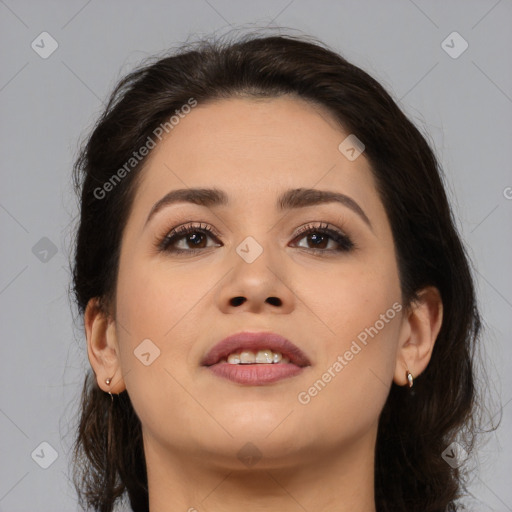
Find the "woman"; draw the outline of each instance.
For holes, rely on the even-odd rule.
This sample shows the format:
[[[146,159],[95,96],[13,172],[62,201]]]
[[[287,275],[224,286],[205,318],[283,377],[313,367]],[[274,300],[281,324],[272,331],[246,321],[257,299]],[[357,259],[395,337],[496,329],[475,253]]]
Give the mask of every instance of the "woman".
[[[313,38],[247,36],[233,41],[200,41],[139,68],[121,80],[75,164],[75,182],[81,200],[74,264],[74,294],[84,322],[91,372],[84,382],[81,417],[75,447],[75,480],[81,503],[100,511],[111,511],[118,498],[128,495],[132,511],[262,511],[452,511],[465,488],[464,463],[472,449],[475,396],[473,351],[481,329],[469,261],[454,224],[435,155],[422,135],[374,79]]]

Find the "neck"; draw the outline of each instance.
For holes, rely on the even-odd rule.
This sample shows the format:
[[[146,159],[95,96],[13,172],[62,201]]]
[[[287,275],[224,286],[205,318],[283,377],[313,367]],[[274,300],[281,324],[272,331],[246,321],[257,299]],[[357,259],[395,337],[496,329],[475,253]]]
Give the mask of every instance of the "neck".
[[[284,466],[283,460],[261,458],[248,468],[237,459],[228,463],[224,458],[222,463],[213,455],[194,456],[167,450],[153,439],[145,437],[144,446],[148,473],[149,507],[150,512],[172,512],[176,511],[197,512],[222,512],[276,510],[283,512],[302,512],[306,510],[318,512],[376,512],[374,497],[374,456],[376,431],[368,432],[366,436],[336,450],[329,446],[325,451],[315,450],[314,457],[310,454],[297,455],[294,461],[288,460]]]

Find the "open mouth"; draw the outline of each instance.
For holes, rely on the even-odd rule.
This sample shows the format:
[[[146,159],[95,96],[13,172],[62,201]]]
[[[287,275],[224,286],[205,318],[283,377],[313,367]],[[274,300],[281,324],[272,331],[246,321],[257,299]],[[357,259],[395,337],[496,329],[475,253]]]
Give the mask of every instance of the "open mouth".
[[[202,360],[201,364],[218,376],[241,384],[260,385],[271,383],[300,374],[306,366],[310,366],[310,362],[306,355],[295,345],[284,337],[272,332],[241,332],[230,336],[215,345]]]

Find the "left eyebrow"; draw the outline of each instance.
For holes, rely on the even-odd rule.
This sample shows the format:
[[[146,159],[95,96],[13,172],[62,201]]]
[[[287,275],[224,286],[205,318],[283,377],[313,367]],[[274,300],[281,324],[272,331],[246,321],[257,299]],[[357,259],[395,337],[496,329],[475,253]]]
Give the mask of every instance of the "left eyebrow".
[[[289,189],[279,196],[277,203],[277,209],[281,211],[328,203],[336,202],[341,204],[355,212],[367,225],[373,231],[373,226],[365,213],[355,200],[344,194],[332,191],[319,190],[308,188]],[[146,220],[145,226],[157,212],[170,205],[180,202],[187,202],[210,208],[211,207],[224,206],[229,205],[229,196],[222,190],[214,188],[189,188],[174,190],[168,193],[154,204]]]

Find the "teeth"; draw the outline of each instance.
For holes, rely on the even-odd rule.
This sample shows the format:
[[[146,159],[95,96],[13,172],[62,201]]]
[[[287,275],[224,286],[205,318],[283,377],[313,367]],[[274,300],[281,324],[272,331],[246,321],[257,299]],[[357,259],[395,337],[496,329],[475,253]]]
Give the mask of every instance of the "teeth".
[[[268,363],[273,363],[273,355],[272,351],[268,350],[260,350],[256,355],[256,363],[265,363],[270,364]]]
[[[230,364],[261,364],[284,363],[289,363],[290,361],[288,357],[283,357],[281,353],[272,351],[268,349],[264,349],[256,352],[245,350],[239,353],[232,353],[226,358],[224,358],[218,362],[221,363],[226,362]]]
[[[240,354],[236,354],[230,354],[227,359],[228,363],[233,364],[240,364]]]
[[[248,364],[255,363],[256,361],[256,357],[253,351],[242,351],[240,354],[240,363],[244,364]]]

